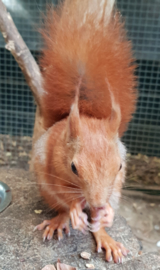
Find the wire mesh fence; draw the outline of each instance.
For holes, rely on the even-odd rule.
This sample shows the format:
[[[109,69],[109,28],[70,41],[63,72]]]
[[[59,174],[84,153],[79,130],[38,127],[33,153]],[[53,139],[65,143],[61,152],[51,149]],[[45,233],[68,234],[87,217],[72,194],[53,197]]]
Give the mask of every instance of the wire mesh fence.
[[[124,16],[129,37],[132,41],[136,59],[138,65],[137,72],[139,83],[139,96],[136,113],[123,139],[127,145],[130,152],[134,154],[141,153],[153,156],[160,156],[160,145],[159,141],[160,133],[160,15],[160,1],[154,0],[142,0],[138,1],[124,0],[116,2],[121,12]]]
[[[159,140],[160,134],[160,15],[160,1],[156,0],[137,0],[133,1],[129,0],[118,0],[117,5],[125,19],[128,35],[132,42],[138,65],[137,72],[139,83],[139,96],[137,110],[127,132],[124,135],[123,140],[128,147],[128,151],[134,154],[140,153],[152,156],[160,156],[160,144]],[[30,90],[26,83],[21,71],[11,54],[5,49],[5,45],[2,37],[0,33],[0,163],[4,164],[9,161],[14,164],[19,161],[26,162],[31,148],[31,139],[34,122],[35,107],[32,95]],[[35,58],[38,59],[42,45],[41,38],[37,30],[40,24],[42,13],[45,11],[47,2],[57,4],[58,1],[44,0],[3,0],[15,23],[19,31]]]

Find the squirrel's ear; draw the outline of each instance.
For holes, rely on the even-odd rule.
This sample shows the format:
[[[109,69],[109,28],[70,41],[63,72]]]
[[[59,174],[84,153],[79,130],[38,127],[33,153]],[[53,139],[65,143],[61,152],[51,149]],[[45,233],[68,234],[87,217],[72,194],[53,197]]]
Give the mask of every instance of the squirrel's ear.
[[[76,90],[75,99],[71,107],[70,113],[68,118],[67,129],[67,140],[68,142],[72,140],[77,138],[79,136],[80,132],[80,120],[78,104],[79,94],[80,83],[79,83]]]
[[[73,103],[71,107],[71,109],[70,114],[68,118],[67,129],[67,140],[68,142],[72,140],[77,138],[79,136],[80,130],[80,123],[79,110],[77,105],[79,104],[77,104]]]
[[[112,91],[108,81],[107,80],[108,87],[109,93],[110,91],[111,103],[111,116],[109,118],[109,128],[112,134],[117,134],[118,132],[119,127],[121,122],[121,112],[119,104],[116,102]]]

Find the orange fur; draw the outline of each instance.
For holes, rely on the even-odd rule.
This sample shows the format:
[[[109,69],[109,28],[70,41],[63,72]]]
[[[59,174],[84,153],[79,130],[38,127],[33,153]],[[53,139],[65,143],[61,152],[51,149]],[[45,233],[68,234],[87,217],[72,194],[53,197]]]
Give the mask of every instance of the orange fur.
[[[72,199],[75,195],[76,198],[76,192],[69,194],[67,192],[69,188],[77,188],[77,186],[83,197],[85,197],[90,206],[100,207],[104,205],[109,199],[113,191],[116,177],[118,173],[121,162],[123,162],[117,147],[116,137],[114,141],[108,132],[109,128],[104,120],[94,119],[86,117],[80,117],[80,123],[83,128],[78,131],[78,137],[73,138],[72,136],[68,140],[68,130],[71,131],[68,127],[68,118],[55,124],[48,132],[48,136],[46,144],[41,154],[45,156],[45,162],[41,162],[39,156],[36,152],[37,150],[35,146],[35,155],[36,157],[34,161],[35,167],[35,171],[37,175],[37,179],[41,187],[42,196],[44,196],[51,207],[55,201],[59,200],[63,203],[58,204],[58,209],[64,210],[64,208],[69,210]],[[72,160],[74,163],[78,172],[78,177],[72,172],[71,167]],[[116,187],[120,192],[123,177],[121,175],[120,181],[116,182]],[[71,198],[69,202],[67,202],[69,197]],[[126,168],[123,165],[123,170]]]
[[[44,80],[44,87],[47,94],[44,95],[42,101],[43,114],[45,118],[44,124],[46,129],[56,122],[64,118],[69,115],[71,105],[74,99],[75,93],[75,88],[78,83],[79,77],[82,77],[82,82],[80,90],[80,98],[79,105],[80,113],[100,119],[109,117],[111,113],[111,101],[106,80],[109,82],[116,101],[119,103],[122,117],[119,132],[121,137],[126,128],[126,124],[130,121],[132,115],[135,109],[136,93],[135,88],[135,78],[134,73],[135,67],[132,55],[130,42],[127,40],[125,31],[118,12],[113,12],[109,23],[105,27],[103,20],[96,22],[97,18],[97,10],[87,14],[84,25],[82,22],[84,18],[84,14],[85,6],[82,10],[81,6],[84,5],[84,1],[78,1],[79,10],[71,1],[66,1],[67,4],[56,10],[51,10],[46,20],[46,26],[43,32],[45,47],[43,51],[43,56],[40,61],[43,72]]]
[[[136,98],[133,60],[130,45],[126,38],[124,29],[117,12],[111,12],[114,0],[66,0],[62,6],[57,11],[51,10],[47,20],[44,35],[46,45],[41,62],[43,71],[45,92],[41,99],[41,121],[44,134],[40,136],[35,136],[35,140],[39,137],[33,148],[32,162],[42,194],[51,208],[57,209],[60,216],[53,220],[38,225],[39,230],[48,225],[44,233],[44,238],[51,239],[56,228],[58,232],[58,237],[62,237],[63,221],[68,231],[68,221],[70,215],[73,228],[77,228],[84,232],[87,222],[87,216],[82,211],[86,202],[90,208],[92,217],[99,218],[99,224],[112,224],[113,218],[113,211],[108,217],[106,212],[101,220],[99,214],[101,210],[105,211],[108,205],[115,208],[118,202],[125,175],[125,148],[119,138],[123,133],[134,111]],[[94,235],[99,249],[102,241],[107,251],[106,259],[110,261],[109,254],[113,253],[114,262],[119,262],[122,258],[122,253],[127,255],[127,251],[121,244],[114,241],[106,234],[103,240],[104,230],[96,227],[96,221],[92,228],[94,232],[98,230]],[[121,246],[121,255],[119,251],[118,244]],[[97,9],[100,3],[102,8]]]

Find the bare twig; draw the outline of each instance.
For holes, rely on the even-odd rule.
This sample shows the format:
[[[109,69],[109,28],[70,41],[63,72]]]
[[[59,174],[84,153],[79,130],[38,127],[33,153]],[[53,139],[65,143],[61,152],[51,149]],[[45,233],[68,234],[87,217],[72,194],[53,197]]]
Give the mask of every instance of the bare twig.
[[[35,142],[45,131],[45,130],[43,126],[43,116],[41,110],[40,102],[42,95],[45,91],[44,91],[42,83],[43,81],[41,73],[39,67],[36,62],[34,58],[26,45],[18,31],[12,19],[10,14],[7,11],[5,6],[2,2],[1,0],[0,1],[0,30],[5,40],[6,44],[5,48],[9,50],[12,54],[19,65],[31,90],[35,98],[37,105],[35,117],[35,121],[33,135],[32,140],[33,146]],[[31,165],[31,171],[32,169],[32,163]]]
[[[37,105],[40,105],[40,99],[44,91],[42,84],[42,76],[39,67],[36,62],[21,36],[18,31],[12,19],[10,14],[7,11],[5,6],[2,2],[1,0],[0,1],[0,30],[5,40],[6,44],[5,48],[10,51],[19,65],[31,90],[35,98]]]

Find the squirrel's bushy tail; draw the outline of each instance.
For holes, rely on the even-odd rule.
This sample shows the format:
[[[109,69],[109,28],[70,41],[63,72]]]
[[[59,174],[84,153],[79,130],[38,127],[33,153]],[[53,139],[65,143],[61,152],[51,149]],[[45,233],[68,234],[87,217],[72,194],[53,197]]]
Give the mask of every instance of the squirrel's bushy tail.
[[[121,117],[120,134],[122,134],[135,109],[135,102],[136,98],[135,87],[134,67],[130,41],[127,40],[125,31],[119,14],[115,9],[114,4],[115,0],[67,0],[56,9],[49,10],[43,32],[45,45],[40,63],[43,71],[44,81],[44,86],[46,93],[43,97],[42,102],[42,108],[45,119],[45,124],[46,128],[65,117],[69,114],[71,105],[74,99],[76,87],[81,77],[81,83],[79,97],[79,109],[81,113],[98,118],[108,118],[111,113],[111,100],[106,79],[108,81],[116,102],[118,102],[121,110]]]

